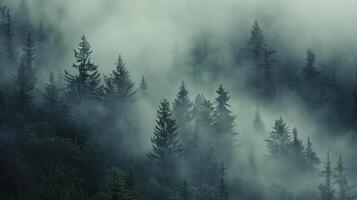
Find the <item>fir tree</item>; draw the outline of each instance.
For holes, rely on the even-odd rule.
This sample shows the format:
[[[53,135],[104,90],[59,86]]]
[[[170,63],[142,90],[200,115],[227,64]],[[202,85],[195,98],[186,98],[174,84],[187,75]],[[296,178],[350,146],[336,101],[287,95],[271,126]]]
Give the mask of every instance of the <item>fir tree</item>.
[[[351,200],[356,198],[356,195],[352,195],[351,193],[352,185],[351,187],[347,178],[347,174],[346,170],[344,166],[344,163],[342,159],[342,157],[340,154],[337,164],[336,168],[334,170],[335,174],[334,175],[335,182],[334,182],[337,186],[338,191],[338,195],[337,199],[340,200]]]
[[[13,20],[8,7],[6,10],[6,19],[3,25],[3,32],[5,36],[5,42],[4,46],[6,47],[6,52],[7,56],[10,61],[14,61],[11,59],[14,59],[15,56],[14,41],[13,42],[14,37]]]
[[[295,162],[302,166],[303,165],[305,161],[305,157],[304,146],[301,140],[298,139],[298,132],[296,128],[294,128],[293,131],[292,147],[292,151],[293,157],[295,160]]]
[[[259,134],[263,134],[265,131],[265,125],[262,119],[261,113],[258,104],[256,107],[256,111],[254,115],[253,126],[255,132]]]
[[[219,95],[216,99],[216,104],[213,115],[214,119],[213,128],[215,132],[215,145],[217,150],[218,156],[222,158],[226,163],[232,160],[234,150],[236,142],[234,137],[238,134],[234,131],[235,121],[236,117],[229,108],[231,107],[228,103],[230,97],[227,90],[225,90],[221,84],[215,92]]]
[[[218,96],[216,99],[216,105],[214,111],[214,122],[213,127],[214,125],[217,134],[234,136],[236,133],[233,129],[235,125],[234,121],[236,117],[229,108],[230,106],[228,102],[230,98],[228,91],[225,90],[222,85],[220,85],[217,90],[216,92]]]
[[[213,124],[213,110],[214,112],[213,104],[208,100],[201,94],[198,94],[195,98],[195,100],[192,111],[192,117],[194,118],[197,131],[198,135],[205,134],[209,133]]]
[[[261,84],[260,86],[261,94],[266,98],[271,99],[274,97],[276,88],[275,81],[274,79],[272,69],[273,71],[275,61],[276,61],[274,57],[277,51],[273,50],[267,50],[266,47],[263,51],[263,58],[261,63],[257,70],[261,70],[262,72]],[[261,72],[257,72],[258,74],[259,77],[260,73]]]
[[[219,199],[222,200],[228,200],[228,190],[226,185],[225,176],[225,171],[226,169],[223,163],[221,163],[220,172],[220,176],[219,193]]]
[[[268,150],[272,157],[277,159],[286,158],[289,154],[289,149],[291,142],[291,135],[288,127],[282,117],[278,120],[276,120],[272,130],[269,134],[268,139],[265,140],[267,145]]]
[[[47,104],[48,108],[52,108],[57,105],[58,105],[59,101],[59,95],[60,91],[57,87],[53,72],[51,74],[50,72],[49,81],[47,85],[46,84],[44,96],[45,104],[46,106]]]
[[[306,64],[302,71],[303,77],[304,79],[310,87],[312,85],[315,80],[316,82],[316,80],[320,73],[316,68],[315,66],[316,56],[314,52],[310,49],[308,49],[306,53],[307,54],[306,63]]]
[[[333,187],[332,179],[333,173],[329,154],[327,154],[327,160],[326,160],[324,169],[321,173],[321,177],[325,178],[323,183],[319,185],[320,195],[320,199],[323,200],[333,200],[335,197],[335,191]]]
[[[116,70],[114,70],[106,80],[104,89],[105,91],[105,95],[106,99],[110,99],[113,103],[119,103],[119,105],[125,105],[126,103],[130,103],[134,101],[134,96],[136,92],[134,89],[134,84],[130,77],[129,73],[123,60],[121,56],[119,54],[118,59],[116,65]]]
[[[310,137],[307,138],[307,143],[305,153],[306,161],[307,159],[308,168],[313,169],[315,165],[321,164],[320,163],[321,161],[320,160],[317,156],[313,149],[312,144],[310,140]]]
[[[140,90],[143,97],[146,97],[148,94],[148,86],[146,80],[144,76],[143,75],[140,83]]]
[[[136,180],[133,167],[134,166],[130,166],[126,181],[126,185],[127,193],[128,200],[135,200],[137,199],[137,195]]]
[[[94,99],[100,99],[102,92],[102,88],[100,84],[100,75],[97,69],[98,66],[91,62],[91,57],[92,51],[90,45],[87,40],[85,36],[83,35],[80,42],[77,50],[74,50],[74,54],[76,61],[72,67],[78,71],[76,75],[71,74],[67,71],[65,71],[65,78],[67,82],[67,85],[69,93],[69,98],[74,98],[74,102],[80,103],[85,100]]]
[[[179,90],[175,100],[173,104],[173,111],[177,125],[180,135],[186,149],[187,142],[186,140],[191,132],[190,123],[192,119],[191,111],[192,107],[192,103],[190,102],[188,94],[189,94],[188,90],[186,89],[185,84],[183,81],[182,83]]]
[[[128,199],[124,186],[123,182],[120,177],[118,172],[115,168],[114,170],[113,168],[110,181],[110,195],[112,200],[128,200]]]
[[[172,167],[173,161],[177,159],[181,155],[182,151],[182,146],[177,138],[178,134],[175,120],[173,116],[172,112],[170,108],[170,104],[165,98],[160,104],[159,109],[157,115],[156,125],[154,129],[153,136],[151,139],[152,143],[152,150],[149,154],[149,157],[154,160],[158,161],[161,168],[163,172],[163,176],[167,176],[168,169]]]
[[[257,20],[255,20],[253,25],[251,29],[251,33],[250,38],[248,42],[248,46],[249,50],[252,54],[255,61],[259,62],[261,58],[263,51],[266,47],[264,36],[259,24]]]
[[[35,75],[35,71],[33,67],[34,55],[35,49],[34,44],[30,33],[25,42],[23,50],[23,54],[21,58],[19,67],[17,69],[17,74],[12,78],[15,87],[13,96],[14,100],[14,109],[20,114],[29,114],[31,106],[33,102],[33,91],[35,87],[36,78]]]

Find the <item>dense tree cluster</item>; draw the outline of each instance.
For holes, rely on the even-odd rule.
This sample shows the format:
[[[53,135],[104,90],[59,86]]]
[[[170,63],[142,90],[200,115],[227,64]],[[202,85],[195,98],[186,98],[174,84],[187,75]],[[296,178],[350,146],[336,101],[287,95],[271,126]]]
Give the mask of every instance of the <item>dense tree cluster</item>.
[[[115,68],[108,74],[101,76],[101,67],[93,61],[92,48],[88,39],[83,35],[74,54],[74,63],[66,68],[64,75],[41,70],[46,56],[45,46],[49,43],[48,36],[53,34],[45,23],[32,23],[26,0],[21,0],[15,21],[13,12],[6,6],[0,8],[2,39],[1,53],[0,118],[0,199],[19,200],[70,200],[75,199],[90,200],[211,200],[248,199],[312,199],[319,193],[322,200],[350,200],[356,197],[341,155],[333,168],[329,153],[323,167],[307,132],[304,144],[296,128],[290,129],[283,118],[277,119],[269,133],[260,110],[263,106],[277,103],[287,91],[295,94],[309,109],[309,113],[330,130],[349,130],[356,133],[355,121],[357,113],[357,83],[350,88],[342,84],[335,76],[335,70],[325,71],[316,67],[316,54],[312,49],[307,50],[306,64],[296,73],[282,70],[275,50],[266,42],[261,26],[256,19],[253,24],[248,41],[241,49],[242,53],[235,62],[236,66],[248,62],[247,84],[247,94],[259,103],[255,110],[252,130],[240,130],[239,126],[247,121],[236,114],[235,99],[238,90],[228,84],[218,84],[214,98],[210,99],[202,93],[191,96],[190,81],[195,84],[205,82],[201,75],[208,74],[216,80],[231,79],[234,84],[236,79],[224,73],[223,62],[216,61],[208,42],[204,41],[193,47],[190,65],[193,79],[181,83],[176,96],[171,102],[163,96],[155,116],[145,120],[138,102],[148,103],[152,96],[157,94],[156,88],[151,88],[150,79],[142,75],[140,84],[136,85],[122,56],[118,56]],[[264,155],[270,155],[262,161],[289,172],[291,177],[307,176],[313,181],[320,170],[323,180],[311,195],[303,190],[301,196],[291,193],[295,188],[291,185],[269,187],[260,183],[261,173],[267,166],[258,166],[256,156],[259,152],[253,144],[244,139],[246,132],[264,142],[267,148]],[[142,131],[152,136],[144,142],[149,143],[150,149],[138,150],[143,146],[138,136]],[[40,85],[41,72],[49,75],[46,84]],[[240,157],[248,147],[249,161],[243,161],[245,157]],[[153,130],[141,125],[152,120]],[[321,117],[315,115],[318,111],[327,113]],[[209,84],[214,93],[216,85]],[[175,65],[181,62],[176,56]],[[250,167],[243,167],[248,162]],[[252,174],[248,179],[245,174]]]

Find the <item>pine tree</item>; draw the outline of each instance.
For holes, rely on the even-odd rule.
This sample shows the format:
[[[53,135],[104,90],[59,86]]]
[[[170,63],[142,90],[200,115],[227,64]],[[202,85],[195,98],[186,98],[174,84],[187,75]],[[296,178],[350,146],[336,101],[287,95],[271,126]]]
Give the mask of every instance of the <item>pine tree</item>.
[[[115,168],[114,170],[113,168],[110,181],[110,191],[111,199],[114,200],[128,200],[128,199],[124,186],[123,182],[120,177],[118,172]]]
[[[102,88],[100,84],[100,74],[97,70],[98,66],[91,62],[91,57],[92,51],[90,45],[87,40],[85,36],[83,35],[80,42],[77,50],[74,50],[74,54],[76,61],[72,67],[79,72],[75,75],[70,74],[68,71],[65,71],[65,77],[67,84],[69,94],[69,98],[74,98],[74,102],[79,103],[85,100],[94,99],[100,99],[102,92]]]
[[[237,116],[233,115],[231,110],[229,110],[230,104],[229,106],[228,102],[230,98],[228,91],[225,90],[222,85],[220,85],[217,90],[216,92],[218,96],[216,99],[216,105],[214,111],[214,122],[213,127],[214,125],[217,134],[224,135],[228,135],[232,136],[236,135],[236,133],[233,129],[235,125],[234,121],[235,121],[236,117]]]
[[[14,36],[13,21],[9,8],[7,8],[6,11],[6,19],[3,25],[3,32],[5,36],[5,42],[4,46],[6,47],[6,52],[7,56],[10,61],[14,61],[13,60],[15,56],[14,42],[13,40]]]
[[[192,103],[190,102],[188,94],[189,94],[188,90],[186,89],[185,84],[183,81],[178,92],[176,96],[176,98],[173,104],[173,111],[179,132],[182,140],[185,147],[186,149],[187,143],[186,139],[187,139],[189,134],[191,134],[192,128],[190,127],[190,123],[192,119],[191,111],[192,107]]]
[[[58,104],[60,100],[59,99],[60,91],[57,87],[53,72],[52,74],[50,72],[49,81],[47,85],[46,84],[44,96],[45,104],[46,106],[47,104],[48,108],[52,108]]]
[[[255,132],[259,134],[263,134],[265,131],[265,125],[262,119],[260,110],[258,104],[256,107],[256,111],[254,115],[253,126]]]
[[[148,94],[148,86],[146,80],[144,76],[143,75],[140,83],[140,90],[143,97],[146,97]]]
[[[195,121],[195,125],[197,129],[197,134],[200,135],[204,134],[208,134],[212,131],[213,119],[213,110],[214,112],[213,104],[208,100],[201,94],[199,94],[195,97],[195,101],[193,105],[192,112],[192,116]]]
[[[135,200],[137,199],[137,195],[136,180],[133,167],[132,165],[129,169],[128,176],[127,174],[126,184],[127,194],[128,200]]]
[[[333,182],[337,185],[338,189],[338,200],[351,200],[356,198],[356,195],[352,195],[351,192],[352,186],[350,186],[347,176],[346,170],[344,166],[344,163],[342,159],[342,157],[340,154],[337,164],[336,168],[334,170],[335,174],[334,175],[335,182]]]
[[[320,195],[321,200],[333,200],[335,197],[335,191],[333,187],[332,179],[333,173],[331,166],[331,163],[329,154],[327,154],[327,160],[326,160],[324,169],[321,173],[321,177],[325,178],[323,183],[319,185]]]
[[[320,160],[317,156],[315,152],[313,150],[312,144],[310,140],[310,137],[307,138],[307,143],[305,152],[305,156],[307,161],[308,167],[309,169],[313,169],[315,166],[316,165],[320,164],[321,161]]]
[[[105,91],[105,96],[107,100],[109,99],[113,103],[117,103],[120,105],[125,105],[126,103],[130,103],[134,101],[134,96],[136,92],[134,89],[134,84],[130,77],[129,73],[123,60],[121,56],[119,54],[118,59],[116,65],[116,70],[114,70],[106,80],[104,89]]]
[[[278,120],[276,120],[272,130],[269,134],[268,139],[265,140],[267,145],[268,150],[272,157],[277,159],[286,158],[289,154],[289,149],[291,142],[291,135],[288,127],[282,117]]]
[[[35,71],[33,67],[34,55],[35,49],[34,44],[30,33],[25,42],[23,50],[23,54],[21,58],[19,67],[17,69],[17,73],[12,79],[15,87],[13,97],[14,109],[20,114],[29,114],[33,100],[33,91],[35,87],[36,79],[35,75]]]
[[[306,64],[302,71],[303,77],[304,79],[310,87],[312,85],[314,81],[316,81],[317,78],[321,72],[317,70],[315,66],[316,56],[314,52],[310,49],[308,49],[306,53],[307,54],[306,63]]]
[[[260,91],[261,89],[261,94],[266,98],[271,99],[274,97],[276,88],[275,82],[272,71],[274,67],[274,64],[276,61],[274,57],[277,51],[273,50],[267,50],[265,47],[263,50],[263,58],[261,63],[257,70],[262,70],[261,86]],[[259,74],[256,76],[259,76],[261,72],[256,72]]]
[[[248,46],[249,50],[252,54],[255,61],[259,62],[261,58],[263,51],[266,47],[264,36],[259,24],[257,20],[255,20],[251,30],[251,33],[250,38],[248,42]]]
[[[218,150],[218,156],[222,158],[226,162],[232,161],[233,153],[235,146],[236,142],[234,137],[238,134],[234,129],[236,116],[232,112],[229,108],[230,106],[228,102],[230,98],[228,91],[225,90],[221,84],[215,92],[219,95],[216,99],[216,104],[213,115],[214,119],[213,128],[215,132],[215,139],[214,137],[216,149]]]
[[[295,162],[303,167],[305,161],[305,157],[304,146],[301,140],[298,139],[298,132],[296,128],[294,128],[293,131],[293,136],[292,145],[292,150],[293,158]]]
[[[223,163],[221,163],[220,172],[220,176],[219,193],[219,199],[222,200],[228,200],[228,191],[225,180],[225,171],[226,169]]]
[[[170,104],[165,98],[160,104],[159,109],[157,115],[156,125],[154,129],[153,136],[151,139],[152,143],[152,150],[149,154],[150,158],[159,162],[159,166],[162,168],[164,176],[168,169],[172,167],[172,162],[180,156],[182,152],[182,146],[177,138],[178,134],[175,120],[173,116],[172,112],[170,108]]]

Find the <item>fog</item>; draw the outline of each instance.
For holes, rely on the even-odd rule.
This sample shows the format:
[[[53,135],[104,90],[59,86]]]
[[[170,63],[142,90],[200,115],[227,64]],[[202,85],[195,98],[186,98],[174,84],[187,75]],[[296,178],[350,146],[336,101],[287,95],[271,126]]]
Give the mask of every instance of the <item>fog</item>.
[[[353,130],[349,128],[340,129],[339,137],[333,136],[334,131],[322,124],[319,117],[325,115],[325,110],[321,109],[321,114],[312,114],[301,98],[292,92],[287,92],[271,103],[265,103],[250,94],[245,82],[248,78],[247,68],[252,67],[250,62],[236,62],[237,57],[242,56],[242,50],[247,43],[254,20],[258,20],[262,29],[268,47],[277,51],[278,70],[287,69],[299,73],[305,64],[306,50],[312,48],[316,54],[316,66],[320,69],[337,68],[337,79],[347,86],[355,79],[355,64],[357,44],[355,24],[357,1],[353,0],[328,1],[320,0],[301,0],[297,1],[275,0],[170,0],[137,0],[28,0],[32,23],[36,26],[42,23],[53,29],[45,57],[41,56],[42,61],[39,70],[39,88],[43,87],[50,72],[55,72],[57,77],[61,77],[65,70],[70,70],[74,61],[72,49],[77,48],[80,37],[85,34],[93,50],[92,61],[98,65],[102,80],[104,75],[111,73],[115,68],[118,55],[122,56],[137,89],[143,75],[147,80],[150,96],[146,99],[138,98],[133,109],[136,114],[128,117],[139,119],[135,141],[127,141],[125,148],[136,157],[144,157],[152,148],[151,139],[158,105],[164,97],[173,102],[182,81],[186,83],[191,101],[199,94],[204,94],[210,101],[215,102],[217,85],[222,84],[229,91],[231,109],[236,117],[234,130],[239,133],[236,137],[238,147],[234,151],[236,159],[228,168],[229,180],[243,179],[248,180],[252,175],[247,161],[253,152],[259,173],[257,178],[261,184],[268,187],[277,184],[287,186],[291,180],[284,177],[295,169],[278,171],[279,166],[268,160],[267,148],[264,142],[277,119],[283,117],[290,129],[296,128],[303,143],[310,137],[318,156],[324,161],[328,151],[334,163],[341,154],[346,158],[347,167],[356,165],[349,160],[353,158],[355,149],[351,150],[350,141]],[[227,76],[221,74],[213,79],[208,75],[202,74],[204,81],[194,81],[190,67],[193,59],[192,50],[198,44],[206,44],[211,53],[210,58],[216,61]],[[301,177],[287,190],[295,192],[316,187],[321,182],[317,176],[307,183],[307,177]],[[255,134],[253,128],[253,122],[255,110],[258,103],[265,126],[264,134]],[[11,0],[2,0],[0,4],[5,4],[15,11],[19,7],[18,2]],[[106,115],[105,109],[99,106],[90,111],[100,118]],[[71,112],[84,111],[78,115],[84,118],[89,112],[82,107],[78,107]],[[126,123],[118,119],[113,129],[119,129]],[[231,69],[239,69],[231,73]],[[58,83],[64,82],[59,78]],[[357,181],[356,177],[350,179]]]

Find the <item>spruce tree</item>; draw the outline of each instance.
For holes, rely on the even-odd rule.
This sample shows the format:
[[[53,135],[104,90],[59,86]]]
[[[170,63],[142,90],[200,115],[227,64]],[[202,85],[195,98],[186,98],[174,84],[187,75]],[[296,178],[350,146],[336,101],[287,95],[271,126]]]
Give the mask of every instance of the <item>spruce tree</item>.
[[[263,33],[257,20],[255,20],[253,25],[251,29],[251,33],[250,38],[248,42],[248,48],[253,57],[256,62],[259,62],[262,56],[263,51],[266,47],[266,45]]]
[[[290,147],[291,141],[291,135],[288,127],[282,117],[280,119],[276,120],[272,130],[269,134],[268,139],[265,140],[267,145],[268,150],[272,157],[278,159],[284,158],[286,159],[289,154]]]
[[[214,115],[214,122],[213,126],[215,127],[216,134],[221,135],[228,135],[232,136],[236,135],[236,133],[233,129],[235,125],[234,121],[235,121],[236,117],[229,108],[230,108],[230,106],[228,102],[230,98],[229,93],[229,92],[224,89],[222,85],[219,85],[219,86],[216,92],[218,96],[216,99],[216,105],[215,107],[213,117]]]
[[[320,195],[320,199],[323,200],[331,200],[335,199],[335,191],[333,187],[332,179],[333,173],[330,158],[329,154],[327,154],[327,160],[326,160],[324,168],[321,173],[321,178],[322,176],[324,180],[322,184],[319,185]]]
[[[212,130],[213,120],[213,110],[214,112],[213,104],[208,100],[201,94],[199,94],[195,97],[195,101],[193,105],[192,112],[192,116],[195,122],[195,125],[197,129],[197,134],[199,135],[204,134],[208,134],[213,131]]]
[[[136,182],[136,178],[134,172],[133,166],[130,166],[128,174],[126,180],[127,198],[129,200],[136,200],[137,198],[137,193]]]
[[[14,40],[14,35],[13,20],[8,7],[6,10],[6,17],[5,21],[3,25],[3,31],[5,38],[4,45],[6,48],[6,52],[7,58],[12,62],[15,56],[15,52],[14,43],[13,38]]]
[[[173,111],[176,122],[178,129],[178,131],[180,134],[182,142],[186,149],[187,143],[187,141],[186,141],[191,133],[192,129],[190,125],[190,123],[192,119],[191,108],[192,110],[192,103],[190,102],[188,94],[189,94],[188,90],[186,89],[185,84],[183,81],[178,92],[176,96],[176,98],[173,104]]]
[[[230,109],[229,110],[230,106],[228,102],[230,98],[228,91],[225,90],[221,84],[215,92],[219,95],[216,99],[216,105],[214,109],[213,117],[214,117],[213,127],[215,134],[214,140],[218,155],[220,157],[226,162],[232,161],[233,157],[233,152],[235,148],[236,141],[234,137],[238,134],[234,129],[236,117]]]
[[[340,200],[351,200],[356,198],[356,195],[352,195],[351,192],[351,188],[352,190],[353,186],[350,186],[347,176],[346,168],[344,167],[344,163],[342,159],[342,158],[341,154],[337,163],[336,169],[335,167],[334,172],[335,172],[334,177],[335,181],[334,182],[337,186],[338,191],[337,194],[338,194],[337,199]]]
[[[173,163],[181,154],[183,149],[181,144],[178,139],[178,135],[176,123],[172,112],[170,108],[170,104],[165,98],[160,104],[159,108],[157,112],[157,116],[156,125],[154,129],[153,136],[151,139],[152,145],[152,150],[149,154],[150,158],[158,162],[162,172],[163,178],[167,179],[166,178],[169,169],[173,167]]]
[[[33,68],[34,54],[35,50],[34,45],[31,34],[29,34],[26,40],[24,45],[23,52],[20,62],[16,75],[12,78],[14,86],[14,90],[13,97],[14,108],[18,114],[26,115],[30,112],[33,101],[33,91],[35,87],[36,80],[34,66]]]
[[[225,176],[225,171],[226,169],[223,163],[221,163],[220,172],[220,176],[219,193],[219,200],[228,200],[228,190],[226,185]]]
[[[260,65],[257,70],[262,70],[262,75],[260,89],[262,94],[264,98],[271,99],[274,97],[276,88],[275,81],[273,75],[273,71],[274,65],[276,61],[274,57],[277,51],[273,50],[267,50],[266,47],[263,51],[263,58]],[[260,72],[257,72],[259,77]]]
[[[261,113],[258,104],[256,107],[255,115],[254,113],[253,127],[255,132],[259,134],[263,134],[265,131],[265,125],[262,119]]]
[[[117,169],[113,169],[112,172],[110,182],[110,195],[112,200],[128,200],[127,194],[125,188],[124,189],[124,184],[119,174]]]
[[[312,86],[313,82],[317,80],[317,78],[321,72],[317,70],[315,66],[316,56],[312,49],[308,49],[306,53],[307,57],[306,58],[306,64],[302,71],[304,81],[306,81],[309,86]]]
[[[292,147],[292,151],[294,162],[301,166],[302,168],[305,162],[305,157],[304,146],[301,140],[299,139],[298,138],[298,132],[296,128],[294,128],[293,131]]]
[[[50,72],[49,81],[45,87],[44,100],[45,105],[50,109],[52,108],[52,109],[59,104],[60,99],[60,92],[59,88],[58,88],[55,80],[54,75],[55,74],[51,73]]]
[[[310,140],[310,136],[309,138],[308,136],[307,141],[305,152],[305,155],[308,167],[308,169],[314,169],[315,166],[319,164],[320,164],[321,161],[320,160],[315,152],[314,152],[311,141]]]
[[[81,38],[78,49],[74,50],[74,54],[76,61],[72,67],[78,72],[75,74],[71,74],[66,69],[65,74],[65,79],[67,82],[67,86],[69,94],[68,97],[72,100],[77,103],[81,103],[83,101],[91,99],[100,99],[102,92],[102,88],[100,84],[100,74],[98,71],[98,66],[91,62],[91,57],[92,51],[89,43],[84,35]]]
[[[106,79],[104,88],[105,94],[105,98],[110,101],[116,105],[122,106],[126,104],[127,103],[132,103],[134,100],[134,96],[136,92],[134,89],[134,84],[130,77],[129,73],[123,60],[121,56],[119,54],[116,65],[116,70],[112,71],[112,72],[108,78]]]
[[[140,90],[143,97],[146,97],[148,94],[148,86],[146,80],[144,76],[143,75],[140,83]]]

